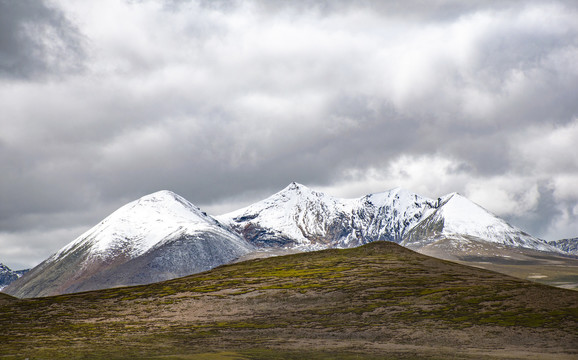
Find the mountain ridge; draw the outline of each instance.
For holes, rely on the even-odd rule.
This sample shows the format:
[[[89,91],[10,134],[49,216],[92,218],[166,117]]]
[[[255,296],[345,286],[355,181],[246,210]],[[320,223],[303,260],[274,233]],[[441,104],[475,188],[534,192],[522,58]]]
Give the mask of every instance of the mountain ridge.
[[[323,194],[298,183],[291,183],[288,187],[265,199],[238,210],[215,217],[220,221],[226,224],[250,242],[265,246],[275,246],[294,247],[306,250],[316,250],[327,247],[343,247],[358,246],[374,241],[385,240],[403,244],[426,244],[435,240],[435,235],[467,235],[483,241],[495,242],[510,246],[560,253],[558,249],[542,240],[531,236],[501,219],[459,194],[454,192],[435,199],[430,199],[401,188],[367,195],[353,199],[341,199]],[[425,229],[411,230],[423,223],[430,229]],[[419,238],[411,235],[416,233],[420,234]],[[324,238],[322,243],[317,238]]]
[[[416,220],[420,218],[423,210],[434,206],[435,201],[399,188],[384,192],[366,195],[355,199],[342,199],[314,191],[303,185],[292,182],[288,187],[265,199],[238,210],[215,217],[230,226],[248,241],[264,246],[284,246],[295,247],[307,250],[316,250],[328,247],[348,247],[361,245],[378,240],[401,241],[406,230],[415,224]]]

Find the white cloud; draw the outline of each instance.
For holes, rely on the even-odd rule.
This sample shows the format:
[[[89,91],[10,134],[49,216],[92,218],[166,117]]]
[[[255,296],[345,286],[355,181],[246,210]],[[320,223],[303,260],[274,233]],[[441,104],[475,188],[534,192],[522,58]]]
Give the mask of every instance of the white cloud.
[[[381,168],[359,169],[352,168],[345,171],[341,181],[337,181],[329,186],[319,188],[331,195],[345,197],[358,197],[369,193],[386,191],[396,187],[402,187],[426,197],[436,198],[445,194],[463,189],[469,178],[467,170],[467,165],[458,161],[440,156],[414,156],[402,155]]]
[[[555,218],[548,228],[544,232],[544,238],[549,239],[553,239],[576,238],[578,233],[578,203],[573,206],[563,207],[561,209],[560,215]]]
[[[465,195],[473,201],[481,205],[495,214],[499,216],[508,216],[524,214],[535,210],[539,199],[540,194],[538,190],[538,184],[535,179],[521,177],[514,175],[508,174],[487,179],[479,179],[469,182],[466,186]]]
[[[556,126],[552,124],[546,124],[528,128],[514,139],[514,156],[516,156],[520,166],[528,168],[534,173],[538,175],[553,178],[564,175],[567,177],[578,174],[578,151],[573,151],[578,141],[578,117],[566,125],[560,126]]]

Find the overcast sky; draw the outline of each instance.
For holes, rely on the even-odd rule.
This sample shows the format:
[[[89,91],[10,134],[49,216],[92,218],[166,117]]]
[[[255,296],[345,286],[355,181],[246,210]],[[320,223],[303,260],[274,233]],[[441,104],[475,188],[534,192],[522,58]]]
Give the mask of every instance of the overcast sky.
[[[15,269],[34,266],[127,202],[161,189],[171,189],[215,216],[265,198],[294,181],[338,197],[356,197],[400,186],[432,198],[456,191],[534,235],[548,240],[578,236],[578,9],[577,1],[472,1],[450,0],[363,1],[244,1],[0,0],[0,261]]]

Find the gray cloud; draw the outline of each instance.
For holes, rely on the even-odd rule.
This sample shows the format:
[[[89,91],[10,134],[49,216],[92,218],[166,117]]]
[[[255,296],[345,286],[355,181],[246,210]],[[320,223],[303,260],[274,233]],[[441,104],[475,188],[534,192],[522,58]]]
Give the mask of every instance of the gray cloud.
[[[539,196],[536,206],[530,211],[526,212],[523,214],[512,214],[506,217],[507,220],[526,230],[528,233],[535,234],[540,234],[545,233],[562,214],[562,212],[559,208],[559,201],[556,200],[553,189],[547,184],[540,184],[538,188]]]
[[[576,3],[560,1],[410,1],[400,2],[280,1],[147,1],[111,2],[64,2],[55,7],[38,2],[0,2],[1,41],[0,117],[0,250],[0,261],[32,265],[68,242],[125,202],[168,187],[213,213],[230,210],[267,196],[295,180],[339,196],[356,196],[401,186],[433,198],[452,191],[460,192],[535,235],[546,238],[577,236],[578,195],[571,185],[578,177],[578,161],[569,148],[578,141],[578,32]],[[34,256],[28,246],[15,246],[18,241],[34,245]]]
[[[48,5],[41,1],[24,0],[20,1],[1,0],[0,5],[0,76],[9,79],[36,79],[50,75],[68,73],[81,70],[84,53],[82,45],[82,37],[76,29],[59,9]]]

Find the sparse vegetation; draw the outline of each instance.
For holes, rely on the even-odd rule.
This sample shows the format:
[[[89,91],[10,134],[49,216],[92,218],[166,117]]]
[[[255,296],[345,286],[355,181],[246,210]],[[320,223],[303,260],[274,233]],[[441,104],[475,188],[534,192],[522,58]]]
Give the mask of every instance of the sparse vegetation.
[[[377,242],[356,249],[332,250],[255,260],[223,266],[205,273],[149,285],[23,300],[0,296],[0,358],[75,358],[236,359],[320,359],[455,358],[459,359],[502,357],[505,353],[514,358],[529,354],[572,358],[578,354],[578,292],[550,287],[423,256],[391,243]]]

